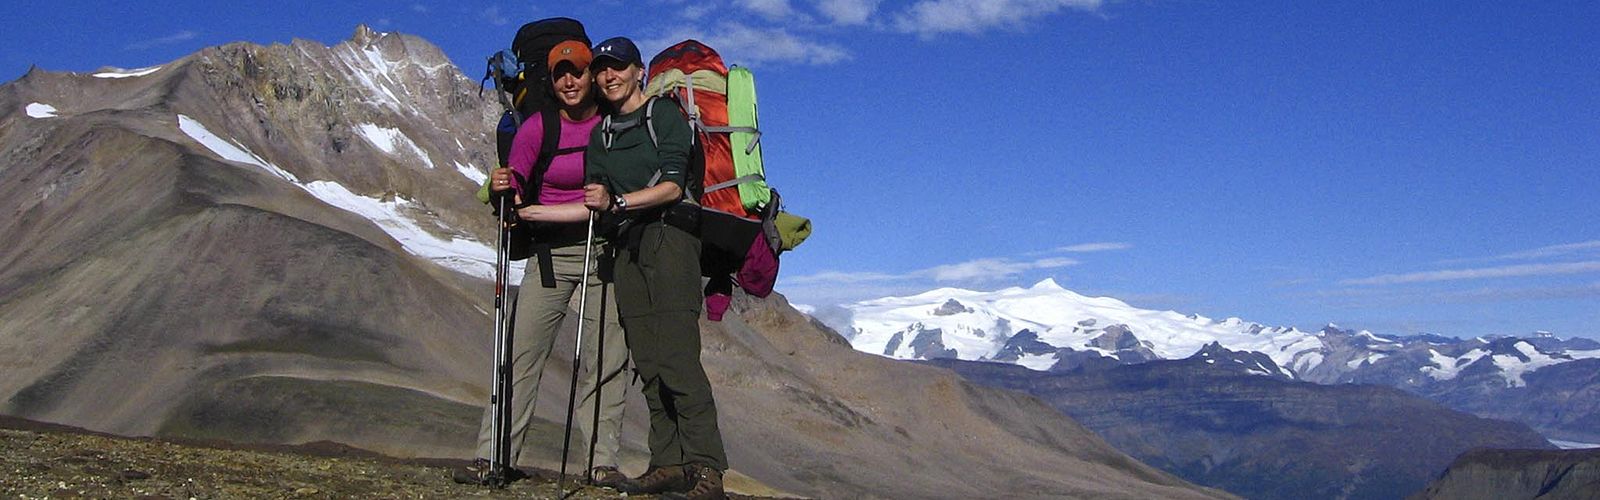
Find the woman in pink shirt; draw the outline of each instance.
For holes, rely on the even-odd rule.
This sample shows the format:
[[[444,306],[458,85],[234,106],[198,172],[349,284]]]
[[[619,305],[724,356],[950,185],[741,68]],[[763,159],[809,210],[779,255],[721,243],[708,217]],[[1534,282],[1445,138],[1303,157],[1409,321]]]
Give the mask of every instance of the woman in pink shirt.
[[[571,299],[581,283],[588,283],[588,310],[583,312],[587,324],[596,325],[605,309],[602,339],[596,341],[594,327],[584,332],[580,389],[581,401],[577,416],[594,415],[597,347],[603,344],[605,359],[599,360],[600,402],[598,429],[591,429],[590,418],[578,418],[582,442],[588,444],[596,431],[592,478],[597,485],[615,487],[627,478],[617,470],[618,441],[627,379],[622,374],[629,355],[615,305],[615,293],[601,293],[612,284],[602,282],[596,269],[609,264],[602,263],[585,273],[583,268],[589,209],[584,206],[585,153],[593,128],[601,122],[589,67],[593,56],[588,46],[577,40],[555,45],[548,58],[554,98],[559,105],[557,121],[538,114],[528,117],[515,135],[506,167],[491,172],[491,190],[513,192],[519,224],[533,224],[535,252],[549,252],[549,267],[538,265],[542,256],[529,259],[522,285],[513,298],[513,319],[510,463],[515,464],[533,416],[540,378]],[[485,408],[478,439],[477,458],[472,466],[454,472],[456,482],[484,484],[488,479],[493,442],[491,408]],[[542,151],[547,122],[559,126],[559,139],[555,151]]]

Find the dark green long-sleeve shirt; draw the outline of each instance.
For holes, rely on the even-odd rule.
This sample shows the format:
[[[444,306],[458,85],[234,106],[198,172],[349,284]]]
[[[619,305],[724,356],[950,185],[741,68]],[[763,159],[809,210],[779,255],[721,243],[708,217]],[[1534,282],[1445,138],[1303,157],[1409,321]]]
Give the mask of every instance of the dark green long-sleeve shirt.
[[[618,194],[632,193],[646,188],[659,169],[662,175],[658,182],[674,182],[681,188],[686,188],[688,161],[692,138],[692,131],[680,108],[675,102],[665,99],[655,99],[631,113],[614,115],[611,120],[613,130],[632,124],[633,126],[614,132],[607,147],[607,131],[604,122],[593,130],[586,154],[586,173],[591,182],[603,181]],[[654,109],[651,115],[657,140],[653,145],[649,129],[643,123],[644,116],[653,102]]]

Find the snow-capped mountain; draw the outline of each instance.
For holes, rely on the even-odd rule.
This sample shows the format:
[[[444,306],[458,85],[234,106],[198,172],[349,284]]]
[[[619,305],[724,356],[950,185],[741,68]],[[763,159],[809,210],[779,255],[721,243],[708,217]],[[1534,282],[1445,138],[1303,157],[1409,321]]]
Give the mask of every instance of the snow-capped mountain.
[[[853,313],[853,344],[859,350],[902,359],[952,358],[1011,362],[1037,370],[1074,368],[1085,358],[1104,358],[1122,363],[1187,358],[1213,342],[1232,350],[1260,352],[1278,365],[1301,373],[1315,368],[1324,362],[1323,344],[1318,335],[1293,328],[1270,327],[1231,317],[1220,321],[1196,315],[1138,309],[1114,298],[1082,296],[1048,279],[1027,288],[1011,288],[990,292],[945,288],[907,297],[889,297],[844,306]]]
[[[1250,366],[1249,373],[1325,384],[1366,383],[1399,387],[1468,412],[1522,421],[1554,438],[1600,444],[1600,376],[1592,366],[1600,368],[1600,343],[1583,338],[1560,339],[1544,331],[1524,337],[1455,338],[1436,335],[1389,336],[1330,325],[1317,332],[1264,325],[1237,318],[1215,320],[1197,315],[1141,309],[1110,297],[1084,297],[1048,279],[1030,286],[984,291],[944,288],[906,297],[888,297],[845,305],[852,317],[846,335],[857,350],[899,359],[954,359],[1010,363],[1041,371],[1063,371],[1212,356],[1226,352],[1253,354],[1265,358],[1260,364],[1236,358],[1218,365]],[[1507,409],[1506,400],[1529,397],[1555,409]],[[1566,365],[1580,380],[1533,375]]]
[[[1140,309],[1111,297],[1088,297],[1063,288],[1050,278],[1026,288],[1014,287],[990,292],[943,288],[907,297],[889,297],[844,305],[853,314],[849,334],[856,349],[898,359],[954,359],[1009,362],[1037,370],[1073,369],[1092,359],[1121,365],[1157,359],[1183,359],[1199,353],[1206,345],[1217,344],[1227,350],[1262,353],[1295,378],[1322,383],[1348,382],[1395,361],[1410,360],[1415,373],[1433,380],[1449,380],[1482,359],[1493,365],[1509,387],[1524,385],[1521,374],[1575,359],[1600,358],[1600,347],[1580,339],[1565,343],[1547,334],[1530,339],[1512,338],[1462,340],[1438,336],[1389,337],[1368,331],[1348,331],[1331,324],[1316,333],[1289,327],[1273,327],[1236,318],[1217,320],[1198,315]]]
[[[496,118],[498,103],[477,97],[478,82],[462,74],[438,48],[416,36],[379,32],[359,25],[351,39],[331,46],[304,40],[266,46],[239,43],[210,48],[167,64],[134,70],[108,69],[88,74],[33,71],[18,84],[29,126],[46,130],[84,119],[108,119],[111,111],[123,118],[163,124],[148,134],[180,143],[197,143],[212,157],[262,173],[318,201],[369,221],[409,254],[462,273],[488,279],[493,268],[492,230],[471,198],[459,195],[486,179],[486,168],[495,161],[488,126]]]

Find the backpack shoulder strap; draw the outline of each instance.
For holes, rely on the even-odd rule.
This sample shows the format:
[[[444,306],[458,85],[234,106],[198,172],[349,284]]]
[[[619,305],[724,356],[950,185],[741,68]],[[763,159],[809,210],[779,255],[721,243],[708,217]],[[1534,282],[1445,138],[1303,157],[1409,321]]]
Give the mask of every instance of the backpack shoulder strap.
[[[652,146],[659,147],[658,137],[653,125],[653,115],[654,105],[660,97],[652,96],[647,100],[645,113],[644,117],[644,121],[651,139]]]
[[[541,119],[542,131],[540,148],[527,185],[534,191],[533,200],[523,200],[527,203],[537,203],[538,196],[537,192],[542,188],[544,175],[548,170],[555,156],[561,154],[559,150],[559,143],[561,135],[561,125],[558,113],[551,110],[543,110],[538,113]]]
[[[646,127],[652,142],[652,146],[658,146],[657,136],[651,120],[655,102],[658,96],[650,96],[644,106],[646,110],[641,118],[619,122],[614,120],[615,115],[609,114],[605,115],[600,126],[602,131],[602,146],[609,150],[614,141],[616,135],[642,125]]]
[[[653,112],[658,96],[651,96],[645,105],[645,114],[643,120],[649,134],[651,141],[653,147],[659,147],[658,138],[653,123]],[[647,183],[647,187],[652,187],[659,183],[660,179],[663,174],[658,168]]]

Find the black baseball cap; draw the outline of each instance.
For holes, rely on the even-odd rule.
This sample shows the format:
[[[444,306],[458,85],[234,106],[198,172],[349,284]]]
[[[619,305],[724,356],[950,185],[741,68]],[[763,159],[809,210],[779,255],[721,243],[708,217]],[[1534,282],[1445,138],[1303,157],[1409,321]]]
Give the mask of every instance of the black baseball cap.
[[[597,64],[604,58],[614,59],[621,62],[637,65],[643,67],[642,57],[636,45],[629,39],[625,37],[614,37],[601,42],[593,48],[593,64]]]

